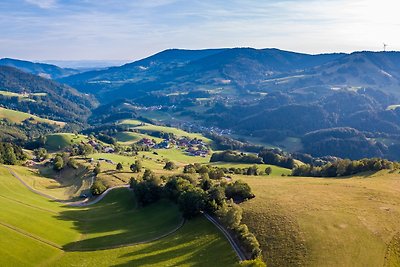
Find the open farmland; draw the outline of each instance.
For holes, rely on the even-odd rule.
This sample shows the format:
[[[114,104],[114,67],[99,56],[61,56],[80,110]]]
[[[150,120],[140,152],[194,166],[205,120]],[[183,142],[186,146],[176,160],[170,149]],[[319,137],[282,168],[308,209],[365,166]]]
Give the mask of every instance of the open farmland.
[[[19,174],[18,177],[24,181],[29,186],[35,190],[59,200],[68,200],[70,201],[78,198],[83,193],[87,194],[90,189],[94,178],[92,170],[81,164],[78,169],[67,167],[59,172],[54,171],[52,168],[48,167],[40,166],[33,168],[29,168],[18,166],[9,166],[8,168]]]
[[[57,133],[53,134],[47,135],[46,139],[45,148],[51,151],[56,151],[64,148],[73,144],[75,144],[79,143],[83,141],[87,142],[88,140],[87,136],[83,135],[78,135],[70,133]]]
[[[0,266],[108,266],[112,265],[125,266],[209,266],[213,265],[222,266],[233,266],[237,261],[236,256],[228,243],[220,232],[210,223],[201,217],[187,222],[181,227],[182,219],[175,205],[167,201],[162,201],[144,208],[137,209],[132,193],[126,189],[116,189],[112,191],[100,202],[91,206],[83,207],[66,207],[59,203],[49,200],[30,191],[25,187],[4,167],[0,167],[0,204],[1,208],[0,217],[0,233],[2,237],[0,244]]]
[[[252,188],[257,197],[242,204],[244,211],[244,221],[256,235],[262,247],[268,266],[341,266],[398,266],[400,259],[399,233],[400,229],[399,221],[400,213],[400,181],[398,171],[392,173],[382,171],[375,174],[368,174],[347,178],[294,178],[290,177],[254,178],[243,178]]]
[[[32,122],[37,123],[41,123],[57,125],[62,127],[66,125],[65,124],[64,122],[57,121],[41,118],[37,116],[27,113],[13,110],[0,107],[0,119],[7,119],[14,123],[20,123],[24,121],[24,120],[31,119]]]

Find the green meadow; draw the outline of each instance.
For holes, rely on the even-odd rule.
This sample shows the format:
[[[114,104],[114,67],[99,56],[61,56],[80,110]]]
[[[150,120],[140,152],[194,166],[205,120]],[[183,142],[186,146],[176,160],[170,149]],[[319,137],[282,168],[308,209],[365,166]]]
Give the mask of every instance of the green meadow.
[[[84,207],[70,207],[50,200],[30,191],[24,186],[4,167],[0,167],[0,236],[0,266],[178,266],[234,266],[238,261],[235,254],[227,241],[217,229],[203,217],[188,221],[182,225],[182,218],[176,206],[169,201],[162,201],[144,208],[138,208],[131,191],[124,188],[112,190],[106,197],[96,204]],[[18,175],[21,170],[15,169]]]
[[[57,121],[41,118],[37,116],[27,113],[13,110],[0,107],[0,119],[7,119],[14,123],[20,123],[28,119],[32,119],[33,122],[37,123],[54,124],[62,127],[66,125],[65,124],[64,122]]]

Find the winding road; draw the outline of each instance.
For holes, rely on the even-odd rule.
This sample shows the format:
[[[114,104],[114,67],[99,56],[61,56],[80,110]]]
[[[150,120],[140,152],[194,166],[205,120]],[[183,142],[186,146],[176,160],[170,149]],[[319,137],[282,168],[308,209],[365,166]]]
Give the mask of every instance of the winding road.
[[[247,258],[236,242],[227,230],[216,220],[213,217],[206,213],[203,213],[205,217],[217,227],[224,235],[225,236],[232,247],[233,249],[236,253],[240,260],[241,261],[247,260]]]
[[[31,187],[20,178],[12,169],[8,167],[3,165],[10,173],[14,177],[18,180],[30,191],[50,199],[64,204],[69,206],[80,207],[92,205],[97,203],[103,199],[111,190],[121,188],[125,188],[129,189],[129,185],[116,186],[109,188],[96,198],[90,201],[89,198],[87,198],[81,201],[73,202],[67,202],[58,199],[54,197],[43,193]],[[222,232],[241,261],[247,260],[247,258],[239,246],[230,234],[220,223],[207,213],[203,213],[206,219],[212,223]],[[152,242],[166,237],[174,233],[180,229],[184,224],[186,220],[182,220],[181,224],[169,232],[155,238],[139,242],[134,243],[102,248],[99,248],[99,250],[110,249],[121,247],[130,246]],[[43,242],[50,244],[48,241],[39,240]],[[7,225],[7,227],[11,227]],[[36,237],[33,238],[37,239]],[[51,244],[50,245],[55,246]]]

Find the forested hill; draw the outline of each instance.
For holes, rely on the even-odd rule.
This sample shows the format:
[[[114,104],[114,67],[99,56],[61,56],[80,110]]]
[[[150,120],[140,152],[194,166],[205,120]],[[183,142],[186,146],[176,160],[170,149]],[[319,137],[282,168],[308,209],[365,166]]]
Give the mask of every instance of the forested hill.
[[[97,101],[90,95],[80,93],[74,89],[66,85],[61,84],[54,81],[24,72],[12,67],[0,66],[0,105],[4,107],[21,111],[56,120],[70,122],[84,122],[90,114],[90,110],[97,105]]]
[[[0,66],[7,66],[17,68],[25,72],[37,75],[46,78],[55,79],[79,73],[79,71],[74,69],[68,68],[61,68],[57,66],[49,64],[40,63],[36,63],[28,61],[14,59],[8,58],[2,58],[0,61]]]
[[[273,49],[234,48],[232,49],[185,50],[174,49],[166,50],[144,59],[119,67],[115,67],[100,71],[94,71],[70,76],[60,80],[82,91],[95,93],[100,100],[107,102],[122,95],[132,99],[144,96],[150,92],[158,91],[162,93],[167,93],[193,91],[200,89],[220,87],[230,89],[229,94],[238,95],[243,89],[252,88],[267,78],[289,72],[317,66],[326,63],[343,56],[343,54],[309,55]]]

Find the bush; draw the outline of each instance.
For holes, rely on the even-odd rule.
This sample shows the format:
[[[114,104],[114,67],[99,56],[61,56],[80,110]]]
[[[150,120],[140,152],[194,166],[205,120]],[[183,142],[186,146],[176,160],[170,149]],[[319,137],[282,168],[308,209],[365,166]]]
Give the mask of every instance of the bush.
[[[229,199],[231,198],[238,201],[242,201],[248,199],[250,199],[254,197],[254,195],[251,191],[251,190],[250,186],[246,183],[240,180],[238,180],[233,183],[231,183],[226,186],[225,193],[226,197]]]
[[[142,164],[140,160],[136,160],[130,167],[131,171],[135,173],[137,173],[141,172],[142,166]]]
[[[170,161],[166,162],[166,163],[163,169],[168,170],[172,170],[177,169],[177,167],[174,162]]]
[[[106,189],[107,191],[107,188],[102,181],[98,180],[96,180],[93,184],[90,190],[93,195],[98,195],[102,194]]]

